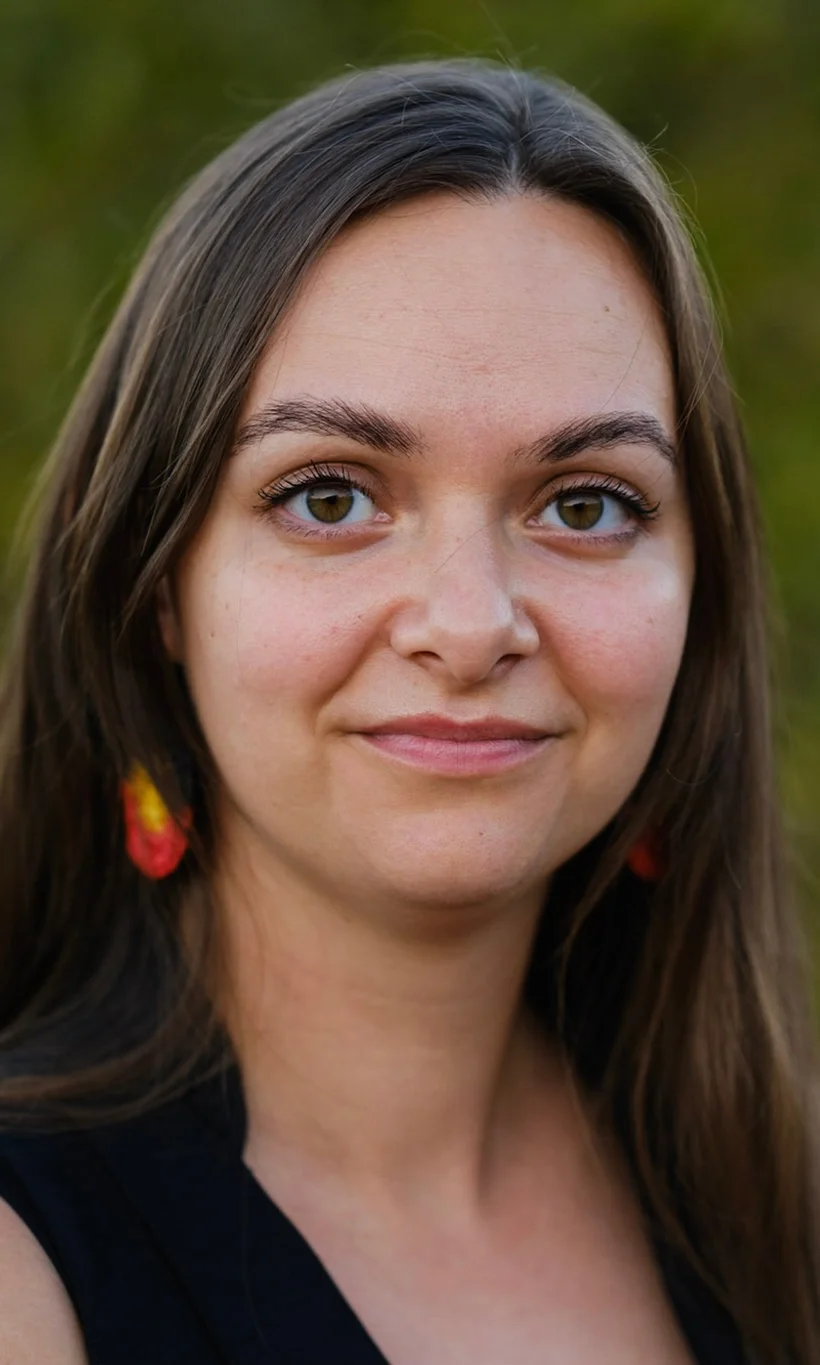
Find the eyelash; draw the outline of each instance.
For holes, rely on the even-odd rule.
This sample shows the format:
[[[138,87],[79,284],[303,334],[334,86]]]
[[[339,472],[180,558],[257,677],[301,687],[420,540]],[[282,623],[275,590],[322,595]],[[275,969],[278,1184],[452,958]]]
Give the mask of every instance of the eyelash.
[[[363,481],[358,479],[347,470],[320,463],[311,462],[308,466],[273,482],[261,490],[258,495],[260,502],[266,507],[277,506],[301,491],[329,483],[350,487],[372,498],[374,490]]]
[[[258,508],[262,515],[271,513],[300,492],[330,483],[354,489],[375,502],[373,488],[346,470],[320,463],[311,463],[308,467],[285,476],[257,492]],[[660,503],[653,503],[612,475],[583,475],[572,476],[557,489],[538,510],[542,511],[560,497],[579,491],[592,491],[609,493],[627,507],[635,518],[639,529],[658,515]],[[331,539],[350,533],[340,521],[338,529],[300,524],[298,534],[305,538]],[[579,539],[616,542],[631,538],[634,533],[633,529],[596,537],[588,532],[574,532],[567,527],[567,535],[577,535]]]

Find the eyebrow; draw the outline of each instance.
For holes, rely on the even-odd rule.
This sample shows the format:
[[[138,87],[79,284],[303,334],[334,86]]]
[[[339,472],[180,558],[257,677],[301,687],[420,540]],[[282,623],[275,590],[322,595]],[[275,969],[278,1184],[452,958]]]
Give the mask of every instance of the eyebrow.
[[[324,400],[301,398],[269,403],[252,416],[240,427],[233,445],[234,453],[271,435],[283,432],[302,432],[344,438],[389,454],[408,455],[423,448],[422,438],[409,425],[363,404],[352,404],[339,399]]]
[[[673,465],[677,463],[677,448],[658,419],[646,413],[625,411],[606,414],[598,414],[568,422],[516,452],[516,457],[541,462],[558,462],[569,459],[587,449],[601,449],[623,444],[644,445],[654,448],[661,456]]]
[[[233,453],[281,432],[301,432],[343,438],[385,453],[407,456],[426,448],[421,435],[411,426],[365,404],[354,404],[338,399],[295,398],[268,403],[241,425],[233,444]],[[515,451],[513,457],[516,462],[552,463],[567,460],[588,449],[602,449],[624,444],[644,445],[652,448],[674,466],[677,461],[676,447],[657,418],[647,413],[624,411],[574,419]]]

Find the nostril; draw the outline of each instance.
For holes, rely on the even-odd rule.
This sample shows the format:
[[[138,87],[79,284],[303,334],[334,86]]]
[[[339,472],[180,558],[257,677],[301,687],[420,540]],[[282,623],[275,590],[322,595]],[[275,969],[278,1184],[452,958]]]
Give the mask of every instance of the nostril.
[[[520,655],[510,653],[502,656],[496,663],[492,671],[495,676],[505,676],[520,659]]]

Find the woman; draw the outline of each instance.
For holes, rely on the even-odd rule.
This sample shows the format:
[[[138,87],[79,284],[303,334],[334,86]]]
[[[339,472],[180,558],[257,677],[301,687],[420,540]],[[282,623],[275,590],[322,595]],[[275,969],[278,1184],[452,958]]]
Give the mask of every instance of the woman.
[[[3,974],[0,1339],[14,1362],[489,1362],[801,1362],[813,1361],[819,1330],[817,1208],[809,1118],[811,1047],[772,777],[760,569],[749,471],[706,295],[678,214],[643,152],[596,108],[555,82],[468,61],[376,70],[326,86],[257,126],[200,174],[159,229],[79,394],[48,471],[42,526],[7,672],[2,759]]]

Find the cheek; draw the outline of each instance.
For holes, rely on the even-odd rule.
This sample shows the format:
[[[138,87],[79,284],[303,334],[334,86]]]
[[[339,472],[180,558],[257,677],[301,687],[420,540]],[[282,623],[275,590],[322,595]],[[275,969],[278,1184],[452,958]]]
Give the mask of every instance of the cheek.
[[[313,709],[340,686],[360,656],[371,615],[341,575],[329,571],[305,576],[288,572],[282,565],[248,558],[232,560],[211,576],[194,570],[183,605],[183,618],[187,623],[184,651],[192,689],[200,707],[211,712],[230,698],[232,716],[275,710]]]
[[[577,584],[567,599],[553,604],[551,642],[561,683],[581,715],[565,808],[568,825],[575,832],[569,841],[579,846],[610,820],[636,786],[653,752],[678,671],[686,638],[690,592],[688,575],[661,563],[647,572],[621,573],[595,585],[594,591],[582,591]]]
[[[679,667],[686,636],[690,595],[689,576],[671,565],[655,562],[632,570],[620,565],[619,572],[592,584],[573,587],[573,591],[552,605],[549,632],[564,684],[584,711],[588,727],[616,722],[625,736],[659,729]]]

